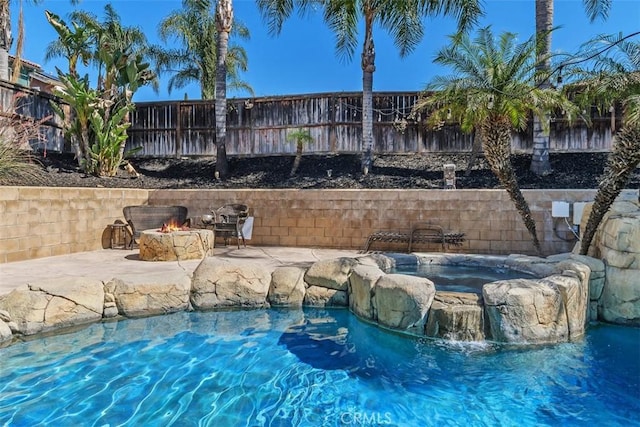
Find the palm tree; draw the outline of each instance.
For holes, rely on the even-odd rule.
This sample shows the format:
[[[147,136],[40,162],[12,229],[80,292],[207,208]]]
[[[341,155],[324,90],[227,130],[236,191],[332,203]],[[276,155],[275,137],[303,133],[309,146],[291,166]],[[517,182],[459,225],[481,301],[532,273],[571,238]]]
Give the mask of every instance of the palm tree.
[[[341,58],[350,60],[353,56],[357,45],[358,28],[360,20],[364,20],[364,40],[361,58],[361,66],[363,71],[362,132],[362,145],[364,152],[362,158],[362,172],[366,175],[371,167],[373,159],[373,105],[372,98],[373,76],[375,69],[375,49],[373,35],[374,25],[380,26],[390,33],[402,56],[412,51],[422,38],[424,31],[422,17],[430,15],[444,15],[456,17],[460,31],[466,30],[481,15],[480,0],[325,0],[321,1],[305,0],[256,0],[272,34],[279,34],[283,24],[297,6],[302,13],[314,10],[318,5],[324,9],[324,21],[336,35],[336,49]]]
[[[233,25],[233,8],[231,0],[219,0],[214,14],[210,13],[214,3],[210,0],[183,0],[183,8],[171,14],[161,22],[159,29],[161,39],[165,42],[172,38],[177,39],[181,46],[176,49],[166,49],[156,46],[151,49],[157,65],[157,73],[170,72],[175,73],[169,81],[169,90],[183,87],[192,82],[200,82],[202,99],[215,99],[216,135],[216,175],[223,180],[228,174],[228,163],[226,153],[226,96],[227,86],[235,90],[243,90],[253,94],[253,90],[249,84],[240,79],[240,72],[247,70],[247,56],[244,49],[236,45],[229,46],[230,35],[249,39],[249,30],[241,24]]]
[[[296,141],[296,155],[290,172],[290,176],[294,176],[296,173],[302,158],[303,148],[304,144],[313,142],[313,137],[308,129],[296,129],[288,134],[287,139],[290,141]]]
[[[226,179],[229,171],[226,153],[226,114],[227,110],[226,95],[227,65],[227,57],[229,36],[231,32],[233,24],[233,9],[232,0],[218,0],[215,17],[217,34],[216,52],[217,60],[216,64],[215,101],[216,131],[216,169],[215,174],[221,179]]]
[[[158,45],[153,45],[150,49],[158,74],[171,74],[168,84],[169,94],[174,89],[181,89],[194,82],[200,83],[201,98],[205,100],[213,100],[215,96],[217,30],[211,2],[207,1],[185,0],[181,9],[174,11],[161,21],[158,28],[159,37],[164,44],[173,41],[177,42],[178,48],[168,48]],[[248,60],[246,52],[241,46],[232,45],[228,47],[227,58],[227,84],[230,89],[241,91],[246,91],[253,94],[253,90],[249,84],[240,78],[240,72],[248,70]],[[233,27],[232,36],[244,39],[249,39],[249,31],[244,25],[237,23]]]
[[[552,86],[549,80],[551,73],[551,49],[553,22],[554,0],[535,0],[535,19],[538,61],[538,70],[537,83],[540,87],[547,88]],[[530,167],[531,171],[539,175],[544,175],[551,172],[549,157],[550,143],[548,129],[548,116],[539,117],[535,116],[533,120],[533,154]],[[606,19],[610,10],[612,0],[582,0],[586,12],[591,22],[600,17]]]
[[[604,36],[586,45],[585,52],[593,52],[604,45],[605,49],[599,50],[603,52],[596,58],[594,70],[595,77],[579,84],[586,93],[587,102],[595,101],[598,105],[607,106],[613,105],[617,101],[622,100],[623,112],[623,122],[621,130],[615,135],[615,142],[599,185],[595,200],[581,239],[580,253],[586,256],[596,231],[604,216],[627,183],[631,174],[640,162],[640,42],[634,42],[625,37],[619,36]]]
[[[429,115],[428,122],[433,126],[437,126],[448,120],[460,123],[461,128],[467,132],[476,131],[476,137],[481,139],[486,158],[492,170],[513,201],[531,237],[535,250],[541,252],[535,223],[527,203],[520,189],[510,160],[512,131],[525,129],[530,114],[542,115],[553,108],[563,108],[570,118],[576,108],[559,92],[549,88],[540,88],[535,85],[536,54],[535,37],[521,44],[516,43],[516,33],[503,33],[497,40],[488,26],[480,30],[473,41],[466,35],[452,37],[452,44],[438,52],[435,62],[453,68],[454,75],[436,77],[426,89],[435,93],[420,97],[413,112],[426,111]]]
[[[11,22],[11,18],[9,4],[9,0],[0,0],[0,79],[7,81],[9,80],[9,63],[8,59],[9,55],[9,50],[12,44]]]

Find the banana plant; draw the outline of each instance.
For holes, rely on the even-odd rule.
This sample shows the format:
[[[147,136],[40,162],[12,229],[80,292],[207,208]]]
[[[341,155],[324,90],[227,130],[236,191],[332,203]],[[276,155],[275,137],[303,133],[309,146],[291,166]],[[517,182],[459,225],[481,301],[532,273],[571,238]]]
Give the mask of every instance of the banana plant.
[[[127,130],[130,126],[129,122],[124,121],[124,117],[134,108],[129,104],[124,104],[114,109],[107,105],[103,108],[94,109],[89,118],[92,130],[94,134],[93,143],[91,147],[91,154],[93,161],[97,168],[97,174],[101,176],[114,176],[117,172],[124,159],[122,147],[124,147],[127,137]],[[105,114],[106,108],[110,109],[110,114]]]
[[[90,129],[90,118],[99,99],[98,93],[90,88],[87,74],[81,79],[71,73],[65,74],[58,70],[58,76],[63,85],[54,89],[54,94],[61,98],[70,108],[65,108],[64,104],[52,101],[51,106],[54,112],[62,119],[65,137],[71,142],[79,162],[79,166],[87,173],[93,173],[95,168],[91,154]]]
[[[65,136],[72,141],[81,168],[87,173],[103,176],[115,176],[127,153],[125,153],[127,130],[130,126],[128,114],[135,108],[132,98],[135,92],[143,85],[156,82],[156,76],[150,69],[149,64],[143,61],[145,38],[138,30],[121,26],[118,15],[108,4],[105,8],[107,19],[103,23],[84,13],[76,13],[71,27],[56,15],[47,11],[47,19],[59,35],[59,39],[50,45],[52,54],[66,56],[69,62],[69,73],[57,72],[63,86],[56,93],[71,107],[69,112],[57,105],[53,106],[55,112],[65,121]],[[95,63],[100,71],[95,89],[91,87],[87,76],[78,79],[76,67],[79,59],[86,65]]]

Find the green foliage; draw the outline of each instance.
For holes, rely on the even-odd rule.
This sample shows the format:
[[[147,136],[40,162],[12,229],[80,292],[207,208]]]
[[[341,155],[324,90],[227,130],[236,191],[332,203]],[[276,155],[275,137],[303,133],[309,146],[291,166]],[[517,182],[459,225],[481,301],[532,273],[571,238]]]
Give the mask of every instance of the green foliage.
[[[601,109],[607,108],[617,102],[623,105],[623,116],[622,127],[615,137],[615,142],[602,176],[586,226],[581,238],[580,254],[588,254],[591,243],[602,220],[617,197],[627,184],[633,171],[640,163],[640,42],[629,39],[639,33],[635,33],[625,37],[621,34],[601,36],[585,44],[583,53],[591,53],[586,57],[592,59],[591,69],[581,70],[579,74],[586,78],[566,87],[567,91],[576,93],[576,98],[580,100],[584,108],[595,105]]]
[[[216,77],[216,55],[217,33],[214,9],[215,2],[208,0],[184,0],[182,8],[172,12],[161,21],[158,30],[160,38],[164,43],[174,41],[175,48],[169,48],[159,45],[155,45],[150,48],[150,52],[156,64],[156,70],[158,74],[168,73],[172,74],[168,82],[169,94],[174,89],[180,89],[194,82],[200,84],[202,99],[215,99]],[[240,73],[248,70],[248,60],[246,52],[240,45],[231,44],[226,55],[227,85],[230,90],[245,91],[253,95],[253,89],[248,83],[240,78]],[[249,39],[249,30],[238,21],[234,21],[231,33],[231,38]]]
[[[31,155],[31,148],[30,144],[36,141],[44,141],[45,137],[41,132],[41,125],[51,118],[49,117],[37,120],[27,117],[23,117],[16,114],[15,105],[5,111],[4,107],[0,112],[0,185],[10,185],[15,182],[19,182],[23,178],[33,178],[38,181],[39,175],[39,169],[37,164]],[[14,99],[14,104],[19,96]]]
[[[297,146],[300,150],[305,143],[309,143],[313,142],[313,138],[310,133],[309,129],[296,129],[292,131],[287,135],[287,140],[292,142],[296,142]]]
[[[10,185],[15,179],[18,183],[21,177],[36,177],[38,170],[36,166],[28,152],[18,149],[10,141],[0,140],[0,185]]]
[[[544,58],[536,59],[536,49],[535,38],[531,38],[522,43],[517,44],[517,34],[506,32],[495,38],[489,26],[479,30],[477,36],[473,40],[467,35],[452,36],[450,45],[440,50],[434,62],[450,67],[454,71],[451,75],[435,77],[427,88],[425,95],[416,103],[415,111],[429,111],[428,123],[434,128],[448,119],[460,123],[462,129],[467,132],[477,130],[479,124],[497,117],[506,118],[515,130],[525,130],[531,113],[539,117],[543,117],[556,110],[563,110],[570,121],[576,116],[577,108],[563,94],[552,88],[542,88],[537,86],[536,67]]]
[[[476,131],[476,136],[481,139],[484,151],[492,170],[508,193],[530,234],[535,249],[540,252],[535,223],[527,203],[520,190],[510,160],[512,131],[525,129],[531,113],[541,118],[560,108],[570,121],[575,115],[578,108],[561,93],[552,88],[538,86],[537,68],[546,58],[540,56],[536,49],[535,37],[518,44],[516,34],[506,32],[495,38],[489,26],[480,30],[473,41],[467,34],[452,36],[452,43],[437,54],[435,62],[450,67],[453,71],[452,75],[436,77],[427,89],[427,93],[416,102],[413,114],[423,111],[427,113],[429,126],[436,127],[448,120],[459,123],[462,129],[467,132]]]
[[[565,86],[564,90],[571,94],[583,108],[588,109],[595,105],[600,111],[608,111],[611,106],[621,102],[624,110],[623,121],[627,124],[633,126],[640,126],[640,41],[629,39],[638,33],[627,36],[621,34],[609,35],[601,35],[583,45],[581,50],[574,59],[568,61],[567,72],[575,81]],[[581,68],[584,57],[591,59],[585,68]]]
[[[303,149],[303,144],[313,142],[313,137],[308,129],[295,129],[286,136],[288,141],[296,142],[296,156],[294,160],[290,174],[291,177],[296,173],[300,163],[302,155]]]
[[[63,121],[63,126],[65,137],[71,141],[78,159],[80,167],[87,173],[95,173],[97,168],[93,163],[90,149],[89,118],[98,102],[99,96],[96,90],[92,90],[89,86],[89,80],[86,74],[82,79],[71,73],[65,75],[58,69],[58,74],[59,78],[62,83],[62,88],[56,88],[54,93],[62,99],[70,107],[70,111],[65,108],[63,104],[52,101],[51,104],[53,110]]]
[[[94,134],[93,143],[91,147],[91,154],[93,163],[97,168],[97,174],[103,176],[111,176],[115,174],[123,160],[121,153],[121,148],[124,144],[127,138],[127,134],[126,130],[130,127],[130,123],[124,122],[124,118],[133,108],[129,105],[125,105],[117,109],[112,110],[110,115],[105,119],[103,115],[106,112],[102,109],[94,109],[89,117],[89,121]]]
[[[134,28],[121,27],[118,14],[108,4],[105,8],[106,20],[101,22],[91,15],[77,11],[73,16],[72,29],[54,13],[46,12],[48,20],[59,34],[59,39],[49,46],[49,54],[61,54],[69,59],[69,72],[57,71],[63,87],[56,92],[71,108],[68,112],[61,106],[53,103],[53,109],[64,121],[65,136],[72,142],[80,165],[85,172],[101,176],[114,176],[125,157],[126,132],[130,125],[128,115],[134,108],[132,97],[141,86],[155,83],[156,78],[144,56],[146,40],[143,33]],[[76,67],[78,58],[86,64],[92,63],[98,67],[99,72],[98,81],[95,88],[91,87],[88,76],[78,77]]]

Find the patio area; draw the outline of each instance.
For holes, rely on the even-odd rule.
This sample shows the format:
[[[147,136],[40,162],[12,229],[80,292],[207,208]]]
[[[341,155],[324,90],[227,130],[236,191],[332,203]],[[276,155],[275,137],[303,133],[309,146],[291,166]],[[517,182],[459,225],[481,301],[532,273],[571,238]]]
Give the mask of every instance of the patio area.
[[[161,262],[143,261],[138,258],[138,250],[117,250],[106,249],[100,250],[0,264],[0,295],[8,293],[12,290],[28,283],[63,277],[86,277],[107,281],[124,273],[153,273],[185,271],[191,274],[200,263],[200,259],[181,261],[167,261]],[[358,251],[344,250],[283,247],[257,247],[251,246],[239,249],[232,245],[227,247],[218,247],[214,249],[214,257],[242,261],[249,260],[261,266],[273,266],[311,263],[318,260],[342,257],[356,256]]]

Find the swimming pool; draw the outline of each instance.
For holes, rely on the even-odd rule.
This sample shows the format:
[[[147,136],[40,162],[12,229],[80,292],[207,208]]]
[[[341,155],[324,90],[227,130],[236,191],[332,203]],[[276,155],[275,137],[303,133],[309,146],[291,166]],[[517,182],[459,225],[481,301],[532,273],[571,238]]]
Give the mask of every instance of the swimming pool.
[[[402,425],[592,425],[625,426],[637,422],[640,411],[640,329],[595,325],[581,342],[527,348],[471,343],[451,343],[405,338],[362,322],[344,309],[270,310],[177,313],[169,315],[95,324],[72,334],[50,336],[0,349],[0,424],[12,426],[53,425],[57,426],[96,425],[199,425],[226,426],[249,425]]]

